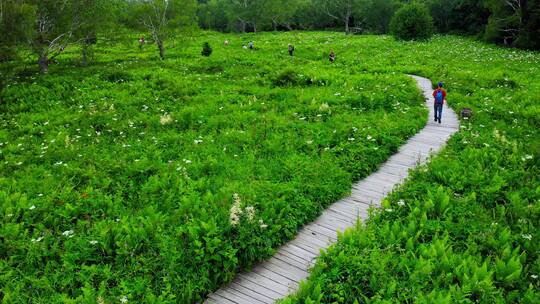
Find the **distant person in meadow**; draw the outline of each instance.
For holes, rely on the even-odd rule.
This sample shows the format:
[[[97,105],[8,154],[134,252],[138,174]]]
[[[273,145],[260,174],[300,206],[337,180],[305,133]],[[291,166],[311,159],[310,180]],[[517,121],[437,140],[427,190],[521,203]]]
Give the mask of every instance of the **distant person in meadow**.
[[[139,39],[139,50],[143,50],[142,49],[145,43],[145,39],[142,35]]]
[[[434,121],[438,121],[439,125],[441,122],[442,113],[444,102],[445,104],[446,96],[446,92],[443,88],[443,82],[439,82],[438,84],[438,88],[433,92],[434,102]]]
[[[248,44],[249,49],[253,50],[254,48],[254,42],[252,41],[251,40]]]
[[[332,50],[329,55],[329,61],[332,63],[334,63],[336,57],[334,51]]]
[[[224,42],[224,46],[228,46],[229,44],[229,40],[225,40]]]
[[[293,45],[289,43],[288,46],[288,51],[290,56],[294,56],[294,53],[295,49]]]

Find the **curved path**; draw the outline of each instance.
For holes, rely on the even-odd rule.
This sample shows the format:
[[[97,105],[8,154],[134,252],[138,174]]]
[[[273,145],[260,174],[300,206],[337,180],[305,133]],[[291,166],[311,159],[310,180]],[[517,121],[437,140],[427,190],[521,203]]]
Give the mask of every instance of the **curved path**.
[[[381,201],[396,185],[401,184],[408,175],[408,171],[420,163],[424,163],[428,160],[430,153],[436,153],[443,147],[452,134],[458,131],[459,125],[457,115],[444,104],[442,125],[433,121],[433,90],[429,79],[411,75],[416,81],[418,86],[423,92],[429,112],[427,125],[404,145],[374,173],[353,185],[351,196],[344,198],[329,206],[318,219],[299,230],[295,238],[279,248],[270,259],[259,264],[249,272],[238,274],[232,282],[222,287],[214,293],[210,294],[205,303],[248,304],[273,303],[277,300],[296,290],[300,281],[308,277],[308,270],[314,263],[321,250],[328,247],[337,240],[337,231],[342,231],[355,225],[358,218],[365,220],[368,215],[368,209],[371,205],[380,206]]]

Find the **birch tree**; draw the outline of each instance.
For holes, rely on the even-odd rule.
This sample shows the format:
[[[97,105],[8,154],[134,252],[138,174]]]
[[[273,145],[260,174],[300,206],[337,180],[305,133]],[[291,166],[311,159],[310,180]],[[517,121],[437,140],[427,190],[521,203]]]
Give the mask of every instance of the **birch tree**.
[[[133,11],[140,24],[147,30],[148,30],[158,49],[160,58],[165,59],[165,47],[164,43],[175,31],[179,31],[183,27],[187,27],[195,23],[197,3],[193,0],[141,0],[139,1],[133,1],[134,8]]]
[[[346,34],[350,34],[350,24],[354,13],[357,9],[359,2],[358,0],[314,0],[314,4],[326,14],[330,17],[344,24]]]

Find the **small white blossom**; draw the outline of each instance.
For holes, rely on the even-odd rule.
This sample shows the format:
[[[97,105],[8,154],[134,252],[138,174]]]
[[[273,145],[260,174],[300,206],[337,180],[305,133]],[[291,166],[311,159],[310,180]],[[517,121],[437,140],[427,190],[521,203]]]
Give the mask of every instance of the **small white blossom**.
[[[90,241],[91,246],[92,245],[95,245],[99,242],[95,240],[91,240],[93,241]]]
[[[73,237],[74,233],[74,231],[72,230],[66,230],[68,231],[64,231],[62,234],[62,235],[70,238]]]
[[[522,234],[522,238],[523,238],[530,241],[531,239],[532,241],[532,235],[530,234]]]
[[[120,298],[120,303],[124,303],[122,304],[128,303],[128,299],[127,296],[124,296]]]
[[[172,119],[171,115],[167,114],[166,114],[160,117],[160,122],[163,126],[164,125],[171,123],[173,119]]]
[[[39,242],[45,238],[43,237],[39,237],[36,239],[31,239],[31,242],[35,243]]]
[[[33,210],[37,207],[35,205],[31,205],[33,206],[29,207],[29,210]]]
[[[405,204],[404,200],[400,199],[402,200],[400,200],[396,203],[400,206],[404,206]]]
[[[390,208],[385,209],[386,212],[393,212],[394,210]]]
[[[255,208],[252,206],[247,206],[245,209],[246,215],[249,222],[252,222],[254,218],[255,214]]]
[[[533,275],[530,276],[531,278],[536,279],[538,278],[538,276],[533,274]]]

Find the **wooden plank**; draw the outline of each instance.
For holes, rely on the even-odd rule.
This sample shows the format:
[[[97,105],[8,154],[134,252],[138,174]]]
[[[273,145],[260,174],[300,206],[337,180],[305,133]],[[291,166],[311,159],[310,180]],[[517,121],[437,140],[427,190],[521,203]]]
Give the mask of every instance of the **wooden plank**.
[[[221,296],[215,294],[211,294],[210,296],[209,294],[209,299],[210,299],[215,302],[212,303],[229,304],[237,304],[237,303],[230,300]]]
[[[332,240],[337,240],[337,232],[324,227],[319,225],[314,224],[310,224],[310,225],[306,227],[306,229],[315,233],[320,234]]]
[[[325,248],[328,246],[328,242],[326,240],[317,238],[318,237],[314,236],[310,233],[302,230],[298,232],[298,238],[297,238],[300,242],[317,250],[320,250],[321,248]]]
[[[354,193],[349,197],[346,199],[356,203],[365,205],[367,209],[368,208],[372,206],[374,201],[376,202],[380,199],[369,195],[366,193],[361,193],[358,191]]]
[[[331,224],[339,228],[348,227],[352,225],[353,225],[353,223],[346,221],[345,221],[340,218],[336,217],[334,212],[330,212],[329,210],[325,210],[322,214],[316,221],[318,223],[319,221],[323,221],[329,224]]]
[[[308,274],[307,269],[300,269],[294,266],[275,259],[271,259],[268,264],[269,268],[274,267],[279,268],[283,270],[281,273],[288,273],[287,277],[292,280],[296,282],[298,282],[308,277],[309,273]]]
[[[329,223],[322,221],[317,221],[313,222],[309,225],[317,225],[325,228],[332,231],[337,234],[338,229],[333,225],[330,223]],[[313,241],[317,246],[321,245],[324,247],[328,246],[328,240],[320,240],[316,238]],[[313,236],[309,234],[311,233],[301,231],[301,233],[304,233],[308,236],[312,237]]]
[[[285,275],[287,274],[281,273],[277,273],[273,270],[269,269],[264,265],[266,264],[261,264],[256,267],[256,270],[254,267],[253,271],[255,271],[262,276],[274,282],[284,286],[288,288],[291,286],[296,286],[297,283],[292,280]]]
[[[351,218],[351,222],[350,225],[354,225],[354,224],[361,215],[358,208],[350,209],[352,208],[348,207],[342,205],[338,206],[334,206],[328,209],[337,212],[343,213],[350,214]]]
[[[221,289],[217,291],[216,290],[216,295],[219,295],[230,300],[239,304],[264,304],[264,302],[262,302],[250,296],[245,295],[233,289],[229,288],[230,289]]]
[[[228,289],[231,289],[249,296],[255,299],[260,302],[268,304],[274,303],[274,299],[271,298],[267,296],[248,289],[236,283],[231,283],[227,285]]]
[[[355,223],[356,219],[354,218],[352,218],[347,215],[345,215],[332,209],[327,209],[325,210],[329,213],[328,214],[345,223],[348,225],[352,225]]]
[[[278,252],[272,257],[284,262],[295,266],[301,269],[307,269],[309,264],[310,264],[309,260],[304,259],[296,256],[287,252]]]
[[[348,213],[345,211],[340,210],[337,208],[331,207],[325,210],[327,210],[336,216],[340,216],[343,218],[347,218],[349,226],[352,226],[355,221],[356,223],[356,216],[352,216]]]
[[[251,272],[248,274],[241,274],[237,275],[242,279],[241,285],[247,288],[268,296],[272,298],[279,298],[282,294],[287,292],[288,287],[273,281],[255,272]]]
[[[317,257],[319,250],[309,246],[300,242],[296,242],[296,237],[294,243],[295,247],[281,247],[279,253],[280,253],[295,260],[300,263],[307,264]],[[296,247],[302,246],[302,248],[307,248],[314,251],[307,251],[303,249],[300,250]],[[300,267],[302,270],[306,268]]]

